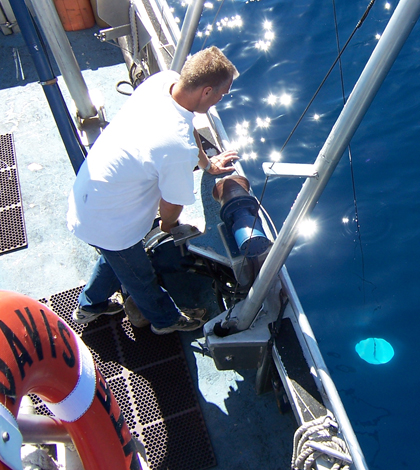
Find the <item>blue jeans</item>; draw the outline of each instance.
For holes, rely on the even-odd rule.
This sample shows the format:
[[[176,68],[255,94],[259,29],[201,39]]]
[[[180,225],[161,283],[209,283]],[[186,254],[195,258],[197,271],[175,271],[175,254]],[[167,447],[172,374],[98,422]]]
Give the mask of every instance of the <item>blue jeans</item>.
[[[180,311],[166,290],[158,284],[153,267],[144,249],[142,240],[135,245],[127,249],[119,251],[111,251],[100,248],[101,255],[96,264],[92,276],[79,297],[79,304],[85,309],[94,313],[100,313],[107,305],[107,299],[123,286],[132,298],[144,316],[157,328],[169,327],[179,319]]]

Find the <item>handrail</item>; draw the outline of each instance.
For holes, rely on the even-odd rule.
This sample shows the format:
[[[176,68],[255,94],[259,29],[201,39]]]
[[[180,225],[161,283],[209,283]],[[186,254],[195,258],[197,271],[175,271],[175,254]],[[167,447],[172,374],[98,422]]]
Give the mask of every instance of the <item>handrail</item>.
[[[175,45],[178,43],[180,35],[180,30],[178,24],[175,20],[168,5],[166,0],[155,0],[161,14],[160,16],[165,23],[168,28],[169,34],[171,35],[172,41]]]
[[[60,420],[53,416],[47,416],[31,414],[19,413],[17,420],[18,426],[23,438],[23,442],[26,444],[38,444],[43,445],[57,443],[72,444],[72,440],[66,429]]]
[[[280,272],[280,277],[282,285],[285,290],[296,319],[300,328],[307,347],[314,363],[317,375],[328,398],[331,409],[336,419],[347,445],[354,464],[357,470],[369,470],[361,449],[340,397],[326,365],[311,327],[289,276],[286,266],[283,266]]]

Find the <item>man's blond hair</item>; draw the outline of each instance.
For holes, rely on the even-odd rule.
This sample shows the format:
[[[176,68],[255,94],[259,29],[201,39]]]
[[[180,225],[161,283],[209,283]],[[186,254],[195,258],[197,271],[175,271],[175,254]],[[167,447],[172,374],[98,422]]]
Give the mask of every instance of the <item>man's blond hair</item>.
[[[200,87],[210,86],[216,89],[239,76],[237,69],[227,58],[220,49],[214,46],[200,51],[188,58],[181,71],[179,83],[184,89],[191,90]]]

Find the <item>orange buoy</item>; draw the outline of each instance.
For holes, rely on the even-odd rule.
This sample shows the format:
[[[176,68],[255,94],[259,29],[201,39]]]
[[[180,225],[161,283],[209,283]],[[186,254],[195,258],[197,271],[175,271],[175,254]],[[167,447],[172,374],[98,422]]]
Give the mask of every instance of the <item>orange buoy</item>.
[[[74,31],[86,29],[93,27],[95,24],[95,18],[90,0],[53,0],[65,31]]]
[[[36,394],[63,424],[73,441],[85,469],[94,470],[141,470],[141,466],[137,453],[136,443],[133,439],[116,400],[96,365],[88,348],[63,320],[41,303],[21,294],[0,290],[0,418],[10,424],[16,418],[22,397],[31,393]],[[10,469],[7,459],[3,459],[0,451],[0,470]],[[7,456],[7,444],[13,447],[16,443],[11,439],[2,443],[2,449]]]

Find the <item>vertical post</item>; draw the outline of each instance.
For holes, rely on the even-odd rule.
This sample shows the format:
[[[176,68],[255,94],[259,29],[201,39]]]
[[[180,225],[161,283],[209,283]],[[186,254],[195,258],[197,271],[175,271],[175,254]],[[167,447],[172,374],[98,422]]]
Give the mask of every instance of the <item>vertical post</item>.
[[[180,38],[177,45],[170,69],[180,72],[188,54],[189,54],[203,9],[204,4],[204,0],[196,0],[189,5],[185,16],[181,31]]]
[[[56,122],[63,141],[75,172],[77,173],[86,156],[86,151],[81,142],[76,128],[57,83],[57,79],[52,70],[42,43],[35,28],[32,18],[25,4],[24,0],[10,0],[11,5],[25,41],[35,65],[40,81]]]
[[[57,12],[52,0],[33,0],[32,3],[34,10],[56,61],[68,89],[75,103],[80,118],[84,119],[96,116],[97,111],[91,100],[87,87],[72,49]]]

